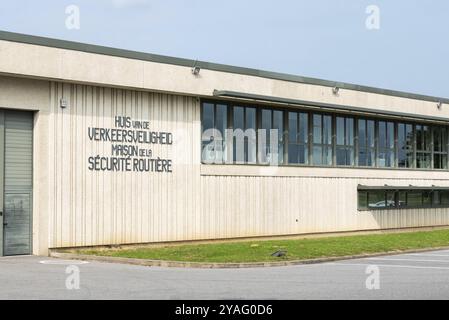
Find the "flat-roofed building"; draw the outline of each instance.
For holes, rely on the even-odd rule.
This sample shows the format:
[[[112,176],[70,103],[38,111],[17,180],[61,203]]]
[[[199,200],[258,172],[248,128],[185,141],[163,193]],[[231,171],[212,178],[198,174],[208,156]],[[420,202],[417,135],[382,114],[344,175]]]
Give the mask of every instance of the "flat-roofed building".
[[[201,62],[5,32],[0,32],[0,223],[0,255],[29,254],[45,254],[52,248],[268,236],[428,227],[449,225],[449,196],[448,139],[449,99],[440,98],[237,67]]]

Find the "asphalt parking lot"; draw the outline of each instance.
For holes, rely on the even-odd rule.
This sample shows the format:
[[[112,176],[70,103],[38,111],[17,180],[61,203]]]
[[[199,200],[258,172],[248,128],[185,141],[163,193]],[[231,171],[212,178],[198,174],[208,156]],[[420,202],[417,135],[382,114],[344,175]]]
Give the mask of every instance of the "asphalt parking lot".
[[[71,261],[34,256],[6,257],[0,258],[0,299],[449,299],[449,250],[420,253],[394,255],[318,264],[268,268],[234,269],[196,269],[149,267],[110,263]]]

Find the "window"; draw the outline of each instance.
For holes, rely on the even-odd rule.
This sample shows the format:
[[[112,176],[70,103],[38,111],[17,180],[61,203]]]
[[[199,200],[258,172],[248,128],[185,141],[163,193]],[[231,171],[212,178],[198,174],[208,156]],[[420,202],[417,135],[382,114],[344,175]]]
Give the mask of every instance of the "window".
[[[332,117],[329,115],[313,114],[313,165],[332,165]]]
[[[399,122],[384,119],[374,120],[367,118],[341,114],[314,113],[300,110],[282,109],[252,105],[232,105],[225,102],[203,101],[201,107],[201,158],[203,163],[224,164],[270,164],[274,165],[295,164],[318,166],[370,167],[387,168],[408,168],[444,170],[449,171],[449,126]],[[410,199],[395,199],[397,207],[406,201],[415,201],[412,194]]]
[[[288,163],[293,164],[308,164],[308,114],[299,112],[288,112],[288,138],[289,136],[288,144]]]
[[[392,122],[378,121],[378,133],[377,137],[378,143],[378,150],[377,163],[378,167],[394,167],[395,163],[394,162],[395,145],[394,130],[394,123]]]
[[[445,208],[449,207],[449,190],[439,190],[433,192],[432,203],[433,206],[436,207],[441,207]]]
[[[433,147],[434,145],[433,152],[434,150],[433,167],[435,169],[448,169],[448,141],[447,137],[448,133],[446,127],[434,127],[433,130]]]
[[[431,140],[430,127],[426,125],[416,125],[416,164],[417,168],[431,168]]]
[[[354,118],[336,117],[336,161],[337,165],[342,166],[352,166],[354,163]]]
[[[368,208],[373,209],[381,209],[386,207],[386,192],[383,190],[375,190],[377,191],[372,191],[368,192]]]
[[[398,191],[397,194],[398,194],[397,199],[397,206],[402,208],[407,206],[407,192],[405,191]]]
[[[368,208],[368,191],[360,190],[358,192],[358,210],[367,210]]]
[[[259,140],[259,149],[260,153],[259,158],[259,163],[266,164],[283,164],[283,144],[284,146],[283,137],[283,112],[278,110],[262,109],[261,114],[261,130],[258,130]]]
[[[422,192],[417,190],[412,190],[414,191],[408,191],[407,194],[407,202],[406,206],[409,207],[421,207],[422,205]]]
[[[442,206],[449,206],[449,191],[445,190],[447,191],[440,191],[439,194],[439,204]]]
[[[249,107],[233,106],[233,159],[234,163],[256,163],[256,152],[257,148],[256,141],[257,141],[256,134],[256,108]]]
[[[449,208],[449,188],[445,187],[425,187],[422,189],[414,187],[415,188],[406,189],[402,187],[396,189],[392,188],[387,189],[372,187],[367,187],[359,186],[358,191],[358,210],[374,210],[418,208],[429,208],[438,207]]]
[[[374,141],[375,133],[375,122],[372,120],[359,119],[358,122],[358,165],[361,166],[367,166],[367,167],[375,165],[375,139]]]
[[[399,123],[398,126],[398,167],[403,168],[409,168],[413,167],[413,140],[414,142],[413,133],[413,125],[409,124]]]
[[[228,106],[223,104],[204,103],[202,111],[202,160],[207,163],[224,163],[226,160],[227,145],[226,141],[227,117]]]
[[[439,190],[433,192],[433,206],[440,207],[449,207],[449,190]]]
[[[396,196],[396,192],[390,190],[386,192],[386,207],[391,208],[393,208],[397,206]]]

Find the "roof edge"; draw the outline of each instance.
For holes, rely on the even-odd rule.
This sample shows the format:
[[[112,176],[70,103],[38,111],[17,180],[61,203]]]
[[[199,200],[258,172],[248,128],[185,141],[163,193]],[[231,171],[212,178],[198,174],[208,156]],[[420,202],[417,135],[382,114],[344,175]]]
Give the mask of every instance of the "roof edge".
[[[200,67],[209,70],[239,74],[292,82],[306,84],[330,87],[336,87],[343,89],[398,97],[432,102],[449,104],[449,99],[440,97],[412,93],[342,82],[333,81],[282,73],[228,65],[167,56],[116,48],[77,42],[24,34],[0,30],[0,40],[64,49],[112,56],[173,65],[191,67],[195,64]]]

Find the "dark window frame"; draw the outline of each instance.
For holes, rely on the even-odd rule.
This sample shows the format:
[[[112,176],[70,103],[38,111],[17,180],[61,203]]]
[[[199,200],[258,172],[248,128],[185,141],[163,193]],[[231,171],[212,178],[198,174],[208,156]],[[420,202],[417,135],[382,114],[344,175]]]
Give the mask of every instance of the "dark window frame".
[[[355,123],[356,119],[352,116],[348,116],[336,115],[335,118],[335,155],[336,159],[334,164],[339,167],[351,167],[355,165],[355,152],[356,148],[355,137],[356,135],[355,130],[356,128]],[[348,151],[351,155],[348,157],[351,159],[350,164],[345,164],[339,164],[339,150],[344,150],[345,154],[345,159],[346,163],[347,161]],[[343,119],[343,144],[339,144],[338,141],[339,140],[338,129],[339,129],[338,122],[339,119]],[[349,141],[351,138],[350,136],[348,120],[352,120],[352,143]]]
[[[325,112],[312,110],[306,106],[297,108],[283,107],[274,107],[268,104],[260,104],[233,102],[229,100],[201,99],[200,106],[201,121],[200,130],[200,135],[202,139],[203,103],[210,103],[214,104],[227,105],[228,111],[228,129],[233,129],[233,108],[237,106],[255,108],[256,114],[256,162],[235,163],[234,160],[218,164],[230,165],[235,164],[265,166],[270,164],[259,163],[258,154],[257,131],[260,127],[261,109],[269,109],[283,111],[284,116],[283,149],[283,160],[278,166],[322,167],[373,169],[392,170],[437,171],[449,171],[449,127],[441,124],[422,122],[410,120],[406,121],[393,119],[388,117],[374,116],[356,116],[350,113],[338,112]],[[289,163],[288,158],[288,136],[289,132],[288,123],[288,112],[305,113],[308,117],[308,141],[307,145],[308,155],[308,159],[307,163]],[[332,133],[332,141],[331,145],[325,143],[325,146],[331,148],[332,156],[331,154],[332,164],[314,164],[313,159],[313,114],[323,115],[327,115],[331,117]],[[337,166],[336,155],[336,117],[350,117],[354,119],[354,158],[353,165],[347,166]],[[378,166],[378,125],[379,121],[390,122],[394,124],[394,158],[392,167],[382,167]],[[375,130],[374,165],[370,166],[359,165],[360,148],[359,133],[359,120],[365,121],[366,126],[369,121],[374,121]],[[400,123],[413,125],[413,139],[412,144],[413,148],[412,167],[399,167],[399,151],[398,132]],[[416,133],[415,127],[420,125],[429,126],[430,130],[431,144],[430,148],[431,162],[430,167],[424,168],[418,168],[417,163]],[[433,132],[433,127],[442,127],[446,128],[448,136],[448,153],[442,153],[447,158],[442,160],[448,169],[442,169],[434,168],[435,156],[441,153],[434,151],[433,142],[434,137]],[[233,138],[232,141],[227,141],[227,149],[233,148]],[[203,159],[201,154],[201,162],[204,163]],[[229,153],[225,156],[229,159]],[[370,153],[373,148],[369,147]],[[202,152],[202,146],[199,151]]]
[[[357,211],[375,211],[394,210],[417,209],[449,208],[449,200],[447,204],[442,204],[441,193],[445,193],[447,197],[446,199],[449,199],[449,189],[446,187],[421,188],[417,187],[408,189],[402,188],[363,188],[357,187]],[[370,193],[374,194],[383,193],[384,195],[385,206],[383,207],[370,206]],[[420,194],[420,205],[409,205],[410,198],[410,194]],[[387,197],[388,193],[394,193],[394,206],[389,206]],[[360,202],[360,194],[365,195],[366,206],[363,206]],[[401,205],[400,198],[400,193],[405,193],[405,205]],[[439,203],[434,203],[435,196],[435,192],[439,192]],[[429,199],[430,203],[424,203],[425,199]],[[424,196],[428,193],[428,197]]]
[[[315,166],[328,167],[335,166],[335,154],[334,150],[335,144],[335,126],[334,122],[335,115],[330,113],[318,112],[313,112],[310,114],[309,125],[310,135],[309,137],[311,153],[310,154],[310,165]],[[321,130],[320,137],[321,135],[320,143],[316,143],[314,140],[314,131],[315,127],[314,124],[314,120],[315,116],[319,116],[321,119]],[[324,143],[325,131],[325,125],[324,118],[326,117],[330,117],[330,143]],[[314,157],[314,147],[321,148],[321,164],[315,164]],[[330,163],[324,163],[325,157],[325,149],[329,151],[330,149]],[[326,131],[329,132],[329,130]]]
[[[310,152],[309,148],[310,144],[310,113],[298,110],[290,110],[286,111],[287,123],[287,127],[284,127],[286,132],[286,140],[285,144],[284,149],[288,149],[285,152],[287,155],[286,159],[284,156],[284,163],[288,165],[309,165],[310,161]],[[291,141],[290,136],[290,114],[294,114],[296,119],[296,132],[294,132],[294,136],[296,137],[295,141]],[[304,138],[304,142],[299,138],[301,130],[301,115],[304,115],[306,118],[306,128]],[[290,155],[289,151],[292,144],[296,146],[298,162],[290,162]],[[299,162],[299,150],[302,146],[306,154],[303,154],[304,162]]]

